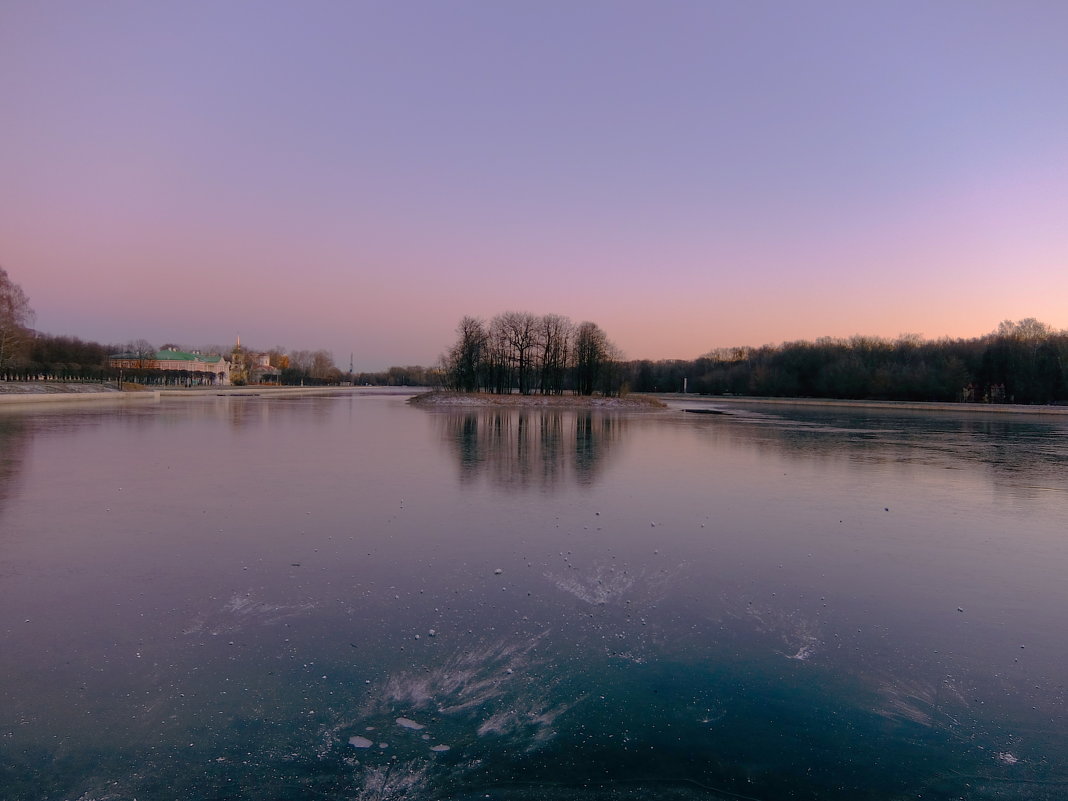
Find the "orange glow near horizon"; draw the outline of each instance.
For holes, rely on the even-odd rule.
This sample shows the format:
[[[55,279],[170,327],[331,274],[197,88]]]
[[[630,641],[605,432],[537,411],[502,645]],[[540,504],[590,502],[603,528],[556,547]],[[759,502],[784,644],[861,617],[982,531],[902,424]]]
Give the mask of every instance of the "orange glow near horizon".
[[[1035,317],[1058,329],[1068,328],[1068,234],[1060,211],[1068,207],[1068,115],[1060,98],[1068,81],[1068,56],[1059,33],[1068,27],[1068,6],[1035,10],[1035,19],[1005,9],[967,6],[971,26],[962,30],[955,2],[934,7],[813,8],[798,16],[784,10],[679,5],[671,17],[638,7],[617,10],[618,38],[604,37],[601,18],[589,8],[556,9],[567,17],[486,7],[461,26],[454,11],[323,7],[308,13],[270,2],[254,30],[237,7],[214,7],[204,19],[175,5],[89,9],[23,5],[4,12],[0,50],[0,102],[8,112],[0,166],[8,191],[0,195],[0,262],[29,295],[42,331],[113,343],[140,338],[193,345],[230,342],[238,329],[254,347],[325,348],[368,369],[433,362],[450,343],[459,318],[520,310],[596,321],[629,358],[692,359],[716,347],[859,335],[972,338],[992,331],[1001,320]]]

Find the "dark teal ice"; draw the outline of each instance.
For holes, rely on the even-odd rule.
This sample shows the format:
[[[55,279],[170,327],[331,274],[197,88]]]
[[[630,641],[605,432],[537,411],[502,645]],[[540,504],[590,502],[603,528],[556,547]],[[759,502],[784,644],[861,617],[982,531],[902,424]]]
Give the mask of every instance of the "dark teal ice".
[[[401,394],[364,392],[321,398],[213,397],[132,408],[0,415],[0,797],[14,801],[214,799],[560,799],[1049,800],[1068,798],[1068,720],[1065,703],[1068,588],[1068,422],[1064,418],[755,406],[688,399],[658,413],[412,408]],[[684,414],[701,403],[729,415]]]

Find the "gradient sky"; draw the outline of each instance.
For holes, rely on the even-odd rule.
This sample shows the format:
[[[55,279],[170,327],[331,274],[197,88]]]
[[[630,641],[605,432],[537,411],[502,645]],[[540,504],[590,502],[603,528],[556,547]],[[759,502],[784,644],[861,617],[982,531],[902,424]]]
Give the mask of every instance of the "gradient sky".
[[[820,2],[579,0],[412,2],[41,2],[1,0],[0,25],[0,263],[29,295],[39,330],[118,344],[135,338],[194,345],[242,341],[255,347],[328,348],[343,368],[354,351],[357,370],[433,362],[451,342],[461,315],[488,317],[503,311],[553,312],[599,323],[629,358],[693,358],[715,347],[858,334],[972,337],[994,330],[1000,320],[1032,317],[1068,329],[1068,1],[917,0]]]

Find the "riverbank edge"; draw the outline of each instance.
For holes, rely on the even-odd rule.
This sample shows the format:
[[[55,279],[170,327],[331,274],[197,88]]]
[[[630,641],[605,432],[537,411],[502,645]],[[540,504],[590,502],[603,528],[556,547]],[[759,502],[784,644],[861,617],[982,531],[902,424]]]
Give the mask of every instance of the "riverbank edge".
[[[43,405],[83,404],[100,405],[139,402],[157,403],[163,398],[202,398],[206,396],[290,396],[344,394],[367,388],[347,387],[234,387],[164,389],[158,390],[76,392],[8,393],[0,394],[0,408],[36,407]]]
[[[586,409],[606,411],[664,411],[668,406],[653,395],[633,394],[623,397],[582,396],[568,395],[470,393],[436,390],[413,395],[408,401],[413,406],[437,409],[462,408],[470,409],[479,408]]]
[[[883,401],[872,401],[800,398],[767,398],[747,396],[711,396],[676,393],[658,393],[654,396],[668,403],[693,402],[708,404],[766,405],[805,407],[835,407],[865,409],[879,409],[891,411],[958,412],[980,414],[1039,415],[1062,416],[1068,415],[1068,406],[1049,406],[1000,404]]]
[[[34,407],[45,405],[60,405],[83,404],[95,405],[122,404],[137,402],[157,403],[160,399],[160,391],[118,392],[120,391],[102,392],[92,392],[30,393],[16,393],[0,394],[0,408],[11,408]]]
[[[1003,404],[975,404],[928,402],[874,401],[800,398],[768,398],[748,396],[711,396],[677,393],[634,393],[631,397],[646,397],[673,404],[687,402],[705,405],[718,404],[870,409],[895,411],[948,412],[976,414],[1067,416],[1068,407]],[[361,390],[388,389],[381,387],[230,387],[185,388],[136,391],[37,393],[0,393],[0,408],[34,407],[44,405],[83,404],[123,404],[131,402],[158,402],[163,398],[199,398],[207,396],[297,396],[346,394]],[[416,387],[406,388],[416,397],[427,393]]]
[[[161,396],[169,399],[211,396],[236,396],[240,397],[259,396],[282,396],[331,395],[348,394],[370,389],[366,387],[340,386],[319,386],[315,387],[289,386],[254,386],[232,386],[208,388],[179,388],[158,390]]]

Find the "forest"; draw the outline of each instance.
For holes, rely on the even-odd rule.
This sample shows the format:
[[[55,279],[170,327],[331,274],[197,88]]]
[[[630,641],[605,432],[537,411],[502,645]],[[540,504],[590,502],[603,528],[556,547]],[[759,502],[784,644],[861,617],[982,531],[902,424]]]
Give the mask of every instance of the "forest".
[[[824,338],[757,347],[718,348],[694,360],[625,360],[593,322],[576,326],[558,315],[538,316],[509,312],[488,323],[466,316],[457,327],[457,340],[441,361],[446,387],[464,391],[565,393],[688,392],[710,395],[984,403],[1051,404],[1068,402],[1068,331],[1058,331],[1034,318],[1002,322],[994,332],[978,338],[927,340],[910,334],[893,340],[861,336],[844,339]]]
[[[894,340],[857,336],[847,339],[824,338],[773,345],[716,349],[692,361],[681,360],[628,362],[625,369],[630,390],[644,392],[671,392],[688,391],[701,394],[877,400],[1035,404],[1068,403],[1068,331],[1059,331],[1031,317],[1020,321],[1003,321],[993,333],[973,339],[924,340],[917,336],[903,336]]]

